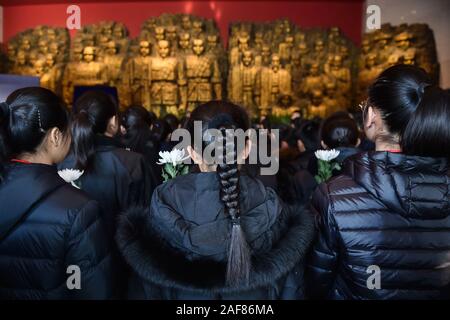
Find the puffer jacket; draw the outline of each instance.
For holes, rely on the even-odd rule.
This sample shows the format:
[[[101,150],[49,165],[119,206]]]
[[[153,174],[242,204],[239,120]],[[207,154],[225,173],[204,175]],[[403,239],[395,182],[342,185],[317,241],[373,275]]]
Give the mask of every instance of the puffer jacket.
[[[308,292],[312,298],[346,299],[436,299],[449,298],[450,276],[450,183],[448,160],[409,156],[397,153],[385,152],[370,152],[357,155],[348,159],[341,175],[320,186],[313,197],[312,206],[319,219],[320,231],[307,266]]]
[[[39,164],[29,164],[13,163],[7,166],[3,180],[0,184],[0,299],[104,299],[113,297],[115,287],[113,273],[114,267],[105,226],[100,218],[100,212],[97,202],[91,200],[81,191],[73,187],[59,177],[55,166]],[[76,276],[78,274],[75,266],[79,267],[80,288],[74,288],[70,285],[77,285]]]
[[[231,221],[224,213],[224,207],[219,197],[220,185],[215,172],[191,174],[179,177],[161,185],[155,190],[150,208],[146,210],[130,210],[120,220],[116,239],[121,253],[132,270],[128,289],[129,299],[304,299],[304,260],[314,235],[314,218],[308,211],[287,209],[273,190],[265,187],[260,181],[246,176],[241,176],[240,185],[241,225],[252,252],[252,268],[249,284],[231,288],[225,285],[225,278],[231,227]]]

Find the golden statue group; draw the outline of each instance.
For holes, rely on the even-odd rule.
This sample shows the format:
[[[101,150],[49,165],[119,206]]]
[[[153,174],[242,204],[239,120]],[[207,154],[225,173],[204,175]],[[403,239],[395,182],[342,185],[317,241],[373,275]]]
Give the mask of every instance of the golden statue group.
[[[360,52],[341,32],[339,28],[321,29],[302,29],[285,19],[267,23],[235,23],[230,26],[228,53],[224,50],[215,21],[182,14],[174,15],[165,14],[145,21],[137,38],[130,39],[126,28],[122,23],[106,22],[86,26],[79,30],[71,42],[67,30],[42,26],[18,34],[8,44],[7,58],[0,59],[0,72],[3,66],[11,74],[40,76],[41,86],[49,88],[62,96],[67,104],[71,106],[75,86],[107,85],[117,88],[121,106],[142,105],[158,115],[169,113],[181,116],[199,104],[214,99],[228,99],[246,107],[253,117],[272,115],[278,117],[288,116],[294,111],[300,110],[305,117],[324,117],[336,111],[349,109],[359,99],[363,99],[368,86],[384,68],[399,63],[415,64],[424,68],[438,81],[439,73],[433,33],[426,25],[420,24],[393,26],[384,24],[381,29],[364,35]]]

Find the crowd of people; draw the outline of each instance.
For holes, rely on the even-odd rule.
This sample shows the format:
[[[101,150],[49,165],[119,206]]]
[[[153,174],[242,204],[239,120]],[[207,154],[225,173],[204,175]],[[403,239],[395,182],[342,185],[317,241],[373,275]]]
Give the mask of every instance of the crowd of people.
[[[188,117],[181,119],[169,114],[160,119],[141,106],[132,106],[121,114],[113,98],[102,92],[88,92],[78,99],[71,114],[53,92],[43,88],[26,88],[15,91],[0,106],[0,299],[416,299],[450,299],[450,94],[432,83],[425,71],[414,66],[398,65],[384,70],[369,87],[367,100],[360,104],[361,113],[338,112],[325,119],[304,120],[299,112],[292,113],[290,124],[274,124],[267,117],[253,124],[244,108],[226,101],[211,101],[197,107]],[[170,151],[177,144],[170,137],[177,128],[185,128],[193,137],[195,121],[201,121],[203,128],[220,130],[219,140],[203,134],[201,150],[194,148],[194,141],[185,150],[193,161],[188,173],[163,182],[161,166],[157,164],[159,151]],[[276,175],[260,175],[259,165],[244,163],[252,146],[248,139],[243,150],[236,147],[228,129],[251,129],[262,130],[272,137],[272,130],[279,129],[279,169]],[[325,183],[316,179],[322,166],[314,153],[319,149],[339,151],[331,177]],[[82,173],[73,185],[63,180],[57,172],[71,168]],[[213,144],[219,145],[217,163],[205,162],[201,155]],[[79,286],[69,286],[70,266],[79,268]]]

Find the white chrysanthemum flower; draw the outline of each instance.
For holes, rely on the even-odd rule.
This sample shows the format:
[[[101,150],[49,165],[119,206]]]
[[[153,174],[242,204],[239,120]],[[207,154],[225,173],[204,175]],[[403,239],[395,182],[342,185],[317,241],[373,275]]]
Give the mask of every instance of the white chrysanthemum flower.
[[[333,149],[331,150],[319,150],[315,152],[315,155],[317,159],[329,162],[329,161],[333,160],[339,156],[340,152],[340,151]]]
[[[157,162],[157,164],[162,165],[167,163],[171,163],[174,166],[180,164],[190,156],[185,156],[185,150],[175,148],[171,151],[163,151],[159,152],[159,156],[160,156],[159,162]]]
[[[77,180],[83,175],[84,171],[82,171],[74,169],[64,169],[58,171],[59,176],[68,183],[72,184],[75,187],[79,189],[79,186],[78,186],[73,182]]]

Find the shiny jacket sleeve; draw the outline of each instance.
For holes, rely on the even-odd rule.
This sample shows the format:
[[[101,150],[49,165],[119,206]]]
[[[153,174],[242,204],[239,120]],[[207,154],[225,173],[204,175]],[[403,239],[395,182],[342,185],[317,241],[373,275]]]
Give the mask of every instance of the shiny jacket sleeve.
[[[338,257],[338,238],[337,227],[332,212],[332,204],[330,201],[326,183],[322,184],[316,190],[313,196],[311,208],[316,217],[316,227],[318,232],[307,262],[306,275],[307,296],[310,298],[326,298],[334,283],[335,279]]]

